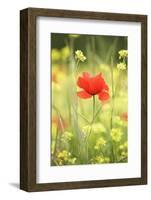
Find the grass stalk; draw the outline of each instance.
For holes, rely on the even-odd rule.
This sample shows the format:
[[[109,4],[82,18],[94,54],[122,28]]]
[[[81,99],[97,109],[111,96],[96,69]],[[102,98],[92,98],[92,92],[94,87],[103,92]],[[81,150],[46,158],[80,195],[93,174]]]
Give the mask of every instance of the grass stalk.
[[[112,131],[113,125],[113,121],[114,107],[114,101],[115,97],[114,90],[114,84],[113,69],[113,58],[111,55],[111,67],[110,65],[111,73],[111,83],[112,95],[111,99],[112,98],[111,100],[112,104],[111,108],[111,112],[110,127],[110,133]],[[115,162],[115,156],[114,147],[112,139],[111,140],[111,145],[112,157],[112,161]]]

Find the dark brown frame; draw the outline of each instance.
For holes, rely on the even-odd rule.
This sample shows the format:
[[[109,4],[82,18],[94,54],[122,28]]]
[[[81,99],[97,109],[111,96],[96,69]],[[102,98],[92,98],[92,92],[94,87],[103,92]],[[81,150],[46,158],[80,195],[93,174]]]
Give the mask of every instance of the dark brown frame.
[[[95,12],[76,11],[47,9],[33,8],[28,8],[20,11],[20,17],[20,189],[27,191],[36,191],[57,190],[68,189],[89,188],[93,188],[113,186],[138,185],[143,184],[147,184],[147,16],[145,15],[124,14]],[[58,183],[51,183],[37,184],[36,181],[36,19],[38,16],[53,17],[72,18],[96,20],[124,21],[133,22],[141,22],[141,178],[113,179],[115,180],[95,180],[85,181]]]

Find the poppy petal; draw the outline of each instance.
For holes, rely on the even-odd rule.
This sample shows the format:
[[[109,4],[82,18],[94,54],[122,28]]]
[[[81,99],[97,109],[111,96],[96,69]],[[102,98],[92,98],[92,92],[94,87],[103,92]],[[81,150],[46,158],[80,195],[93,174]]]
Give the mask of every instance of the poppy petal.
[[[89,84],[89,93],[93,94],[97,94],[101,92],[103,90],[105,90],[105,83],[104,79],[103,79],[101,74],[99,74],[95,76],[90,79]]]
[[[104,101],[108,100],[109,98],[109,93],[107,91],[103,91],[98,94],[99,98],[99,100]]]
[[[98,87],[102,88],[100,89],[103,90],[107,90],[108,92],[109,88],[104,79],[102,76],[101,72],[100,74],[96,76],[96,77],[98,83]]]
[[[87,79],[91,78],[90,77],[90,74],[87,72],[83,72],[83,77]]]
[[[78,97],[85,99],[90,98],[93,96],[84,91],[80,91],[78,92],[77,93]]]
[[[78,86],[83,89],[87,91],[88,91],[89,85],[89,83],[87,79],[80,77],[79,76],[77,83]]]

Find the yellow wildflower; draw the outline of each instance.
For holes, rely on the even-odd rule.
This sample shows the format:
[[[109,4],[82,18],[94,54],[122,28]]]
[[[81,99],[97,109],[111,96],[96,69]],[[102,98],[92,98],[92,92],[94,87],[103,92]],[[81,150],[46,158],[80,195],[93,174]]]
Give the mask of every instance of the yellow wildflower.
[[[106,130],[104,126],[100,123],[95,123],[92,125],[87,125],[82,128],[82,131],[85,135],[90,133],[92,131],[93,134],[103,133],[107,131]]]
[[[84,62],[86,59],[86,58],[81,50],[76,50],[75,53],[75,58],[76,60]]]
[[[121,130],[117,128],[113,128],[111,131],[111,136],[113,141],[118,142],[121,140],[123,134]]]
[[[126,64],[122,62],[121,62],[117,64],[117,69],[122,70],[126,70]]]
[[[65,162],[71,154],[67,151],[66,150],[62,150],[64,151],[59,152],[57,157],[60,159],[64,160]]]
[[[106,145],[106,140],[102,137],[100,137],[97,141],[95,147],[94,145],[94,149],[99,150],[100,147],[101,149],[101,147]]]
[[[120,150],[124,150],[127,151],[128,144],[127,141],[126,142],[125,141],[123,145],[122,143],[119,147]]]
[[[70,131],[65,131],[62,135],[61,140],[65,142],[67,142],[71,141],[71,140],[73,137],[73,133],[69,132]]]
[[[51,56],[52,54],[52,62],[54,62],[60,60],[61,56],[60,51],[57,49],[52,49]]]
[[[61,49],[61,54],[62,60],[66,60],[70,55],[70,50],[68,46],[66,46]]]
[[[59,166],[60,165],[70,165],[75,164],[75,163],[77,159],[76,158],[71,156],[71,153],[66,150],[64,150],[59,152],[58,152],[56,160]]]
[[[119,54],[119,59],[128,57],[128,51],[123,49],[118,52]]]
[[[100,164],[105,163],[109,163],[110,161],[109,157],[97,156],[95,158],[91,159],[91,163],[94,164]]]

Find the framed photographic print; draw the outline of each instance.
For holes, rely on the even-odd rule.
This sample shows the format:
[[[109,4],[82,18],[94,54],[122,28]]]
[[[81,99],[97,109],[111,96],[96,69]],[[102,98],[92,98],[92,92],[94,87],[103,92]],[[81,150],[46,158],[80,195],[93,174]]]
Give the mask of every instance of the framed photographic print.
[[[141,15],[109,13],[45,9],[35,8],[28,8],[20,11],[20,95],[21,101],[20,106],[20,188],[26,191],[37,191],[71,189],[116,186],[147,184],[147,15]]]

